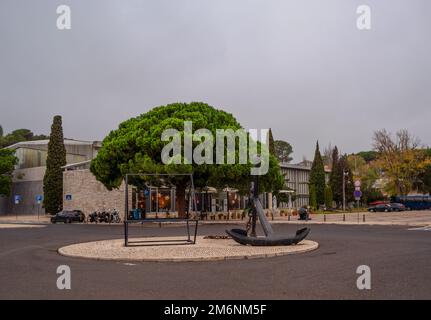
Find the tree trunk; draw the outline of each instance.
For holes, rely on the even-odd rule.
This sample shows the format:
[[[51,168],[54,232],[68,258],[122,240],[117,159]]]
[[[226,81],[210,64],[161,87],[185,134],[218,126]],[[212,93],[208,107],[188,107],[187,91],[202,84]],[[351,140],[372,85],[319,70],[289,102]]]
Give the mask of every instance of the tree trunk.
[[[176,208],[178,213],[178,217],[180,218],[184,218],[186,217],[186,213],[185,209],[186,205],[185,196],[185,186],[181,185],[176,187]]]

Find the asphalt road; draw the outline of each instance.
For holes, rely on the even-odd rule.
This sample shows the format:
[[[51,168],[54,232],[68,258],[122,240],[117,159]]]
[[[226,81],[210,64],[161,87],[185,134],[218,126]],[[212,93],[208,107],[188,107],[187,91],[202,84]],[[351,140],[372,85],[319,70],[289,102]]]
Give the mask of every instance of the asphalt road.
[[[59,247],[72,243],[122,237],[122,226],[70,225],[56,224],[42,228],[0,229],[0,299],[201,299],[431,299],[431,231],[409,231],[407,227],[378,226],[313,225],[309,238],[319,242],[320,248],[312,252],[275,258],[210,262],[155,263],[136,263],[112,262],[63,257],[56,252]],[[137,227],[132,232],[141,235],[179,235],[184,233],[184,227],[165,226],[161,228],[150,226],[145,228]],[[72,290],[59,290],[56,286],[57,277],[56,270],[58,265],[70,265],[72,276]],[[368,265],[371,269],[371,290],[358,290],[356,286],[357,277],[356,270],[359,265]],[[224,234],[225,225],[205,225],[200,227],[199,235]],[[276,231],[293,233],[300,225],[274,225]]]

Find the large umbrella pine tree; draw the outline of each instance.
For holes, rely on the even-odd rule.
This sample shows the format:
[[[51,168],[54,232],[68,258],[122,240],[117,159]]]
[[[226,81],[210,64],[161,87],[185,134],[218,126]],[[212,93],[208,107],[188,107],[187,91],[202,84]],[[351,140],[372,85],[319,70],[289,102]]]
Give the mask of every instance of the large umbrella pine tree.
[[[215,138],[217,129],[229,129],[236,130],[242,128],[235,118],[230,114],[200,102],[176,103],[157,107],[135,118],[130,119],[120,124],[117,130],[111,131],[103,141],[102,147],[91,164],[91,171],[99,181],[103,183],[108,190],[120,187],[126,173],[193,173],[195,186],[200,187],[210,186],[218,188],[228,187],[237,188],[244,194],[249,190],[250,182],[253,178],[250,173],[253,163],[240,164],[236,162],[232,164],[216,164],[216,144],[214,141],[211,153],[205,155],[213,158],[213,164],[197,164],[194,160],[185,164],[184,153],[179,154],[177,161],[166,164],[162,161],[162,151],[169,141],[162,141],[161,137],[163,132],[168,129],[178,130],[183,140],[186,133],[184,127],[185,121],[191,121],[194,133],[199,129],[208,129]],[[283,179],[276,158],[270,154],[268,172],[260,178],[260,186],[262,191],[275,191],[283,187]],[[176,188],[176,205],[180,218],[185,216],[185,195],[191,178],[185,176],[172,176],[163,179],[163,185],[168,183]],[[157,184],[157,181],[146,178],[136,178],[129,180],[131,184],[141,186],[145,183]],[[192,141],[193,152],[197,152],[195,147],[207,140],[204,136],[202,141]],[[236,144],[235,156],[238,160],[239,144]]]

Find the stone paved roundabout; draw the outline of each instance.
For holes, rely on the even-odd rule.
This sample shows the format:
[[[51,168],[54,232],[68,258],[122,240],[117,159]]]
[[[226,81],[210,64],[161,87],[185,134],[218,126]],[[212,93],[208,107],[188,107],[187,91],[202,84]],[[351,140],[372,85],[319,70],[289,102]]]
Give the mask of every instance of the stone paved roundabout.
[[[272,257],[305,252],[317,249],[319,243],[308,240],[304,240],[297,245],[289,246],[265,247],[257,247],[245,246],[238,244],[231,239],[206,239],[202,236],[198,236],[196,245],[186,244],[179,244],[169,243],[169,241],[178,241],[180,238],[172,237],[158,237],[133,239],[133,241],[146,241],[151,240],[152,242],[144,245],[124,247],[124,239],[119,239],[98,241],[74,244],[60,248],[58,252],[62,255],[70,257],[76,257],[103,260],[134,261],[158,261],[163,262],[170,261],[174,262],[191,261],[209,261],[233,259],[247,259]]]

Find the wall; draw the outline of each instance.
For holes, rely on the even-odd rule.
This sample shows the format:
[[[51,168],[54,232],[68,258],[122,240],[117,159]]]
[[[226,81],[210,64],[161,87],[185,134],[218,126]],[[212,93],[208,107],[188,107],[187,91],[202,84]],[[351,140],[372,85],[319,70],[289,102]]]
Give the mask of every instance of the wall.
[[[87,169],[83,170],[73,170],[63,172],[63,186],[64,200],[63,205],[64,209],[69,210],[80,209],[87,215],[95,211],[117,209],[121,214],[122,220],[124,216],[124,207],[125,203],[124,194],[124,184],[122,184],[120,188],[110,191],[105,188],[103,184],[96,180],[92,173]],[[131,207],[131,188],[129,188],[129,206]],[[72,196],[72,200],[65,200],[67,194]]]
[[[43,181],[23,181],[21,182],[14,182],[12,185],[12,189],[11,196],[3,198],[0,203],[0,214],[19,215],[31,215],[44,214],[44,210],[41,204],[36,204],[36,195],[43,195]],[[14,195],[19,195],[22,197],[22,201],[18,204],[14,204]]]
[[[36,181],[43,181],[44,176],[46,169],[46,167],[32,167],[34,168],[16,169],[14,170],[13,175],[13,183],[17,182]]]

